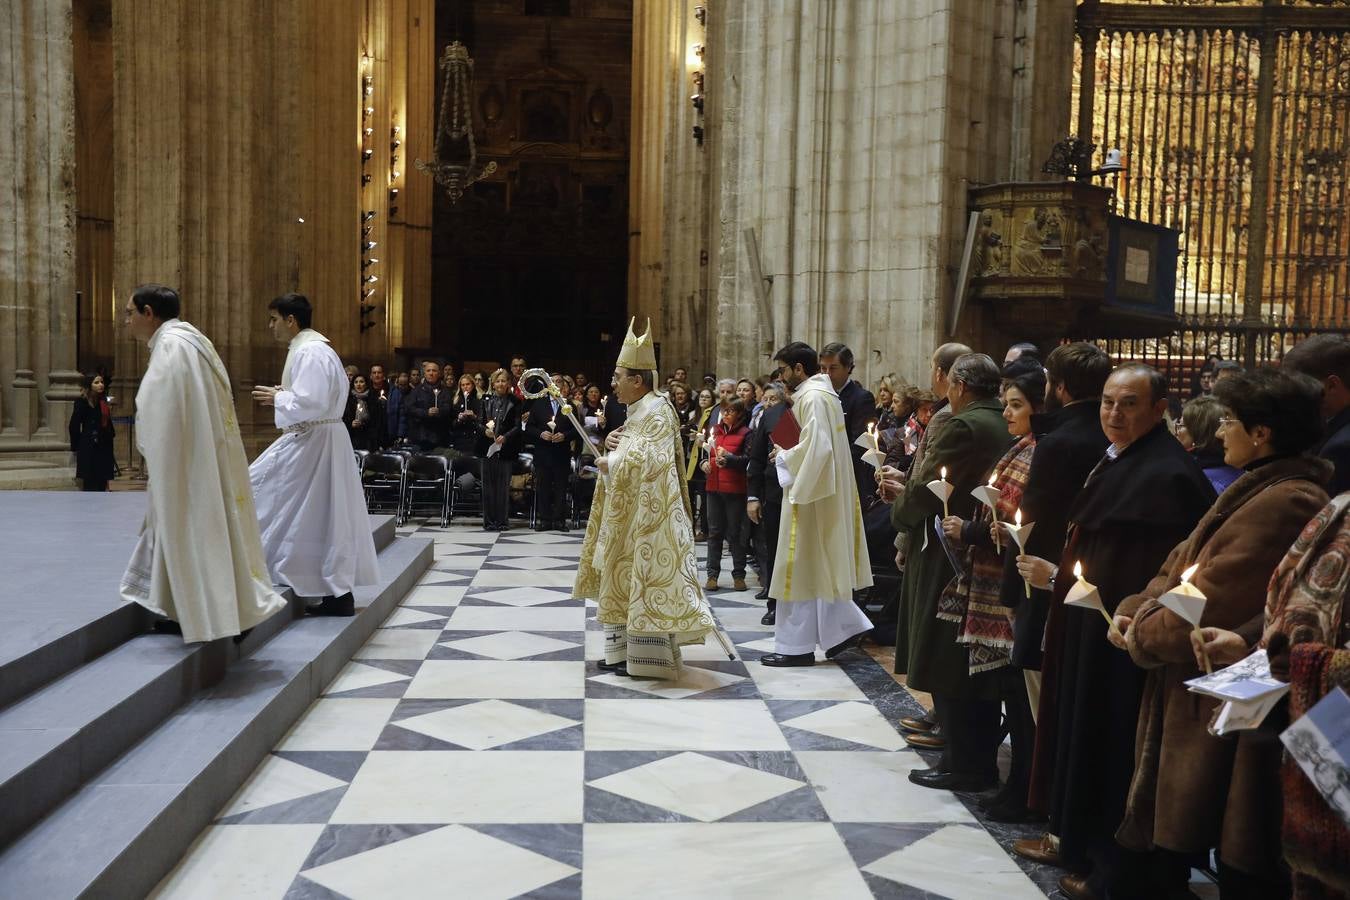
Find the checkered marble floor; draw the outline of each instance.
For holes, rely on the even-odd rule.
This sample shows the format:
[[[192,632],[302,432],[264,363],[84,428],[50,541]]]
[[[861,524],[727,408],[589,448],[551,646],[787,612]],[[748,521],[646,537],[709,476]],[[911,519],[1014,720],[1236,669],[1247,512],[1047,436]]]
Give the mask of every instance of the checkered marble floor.
[[[568,597],[582,536],[517,530],[500,534],[462,525],[446,529],[410,526],[399,530],[436,540],[435,565],[240,789],[156,891],[157,897],[304,898],[691,898],[1041,898],[1056,874],[1021,868],[1004,847],[1032,830],[985,827],[957,795],[914,787],[905,774],[928,763],[906,747],[891,722],[917,706],[875,661],[858,653],[807,669],[769,669],[756,663],[772,646],[772,629],[759,624],[763,605],[748,592],[712,594],[713,609],[737,648],[732,661],[714,644],[685,650],[686,674],[678,683],[626,679],[598,671],[603,645],[593,606]]]

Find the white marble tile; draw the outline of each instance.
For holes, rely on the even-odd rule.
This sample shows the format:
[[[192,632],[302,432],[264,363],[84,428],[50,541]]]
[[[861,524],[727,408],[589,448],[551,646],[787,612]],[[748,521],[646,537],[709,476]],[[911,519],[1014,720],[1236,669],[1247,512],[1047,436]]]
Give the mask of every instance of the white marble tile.
[[[644,823],[640,824],[587,824],[583,838],[585,866],[583,896],[589,900],[605,900],[634,897],[634,862],[659,854],[661,877],[643,878],[640,893],[643,900],[686,900],[698,897],[735,898],[739,900],[862,900],[873,896],[831,823]]]
[[[889,751],[904,749],[907,745],[898,733],[870,703],[860,702],[843,702],[781,722],[785,725]]]
[[[567,594],[554,590],[545,590],[533,587],[513,587],[504,589],[484,590],[475,589],[475,596],[496,603],[521,607],[532,606],[569,600]]]
[[[557,534],[546,532],[537,532],[521,531],[511,535],[512,540],[497,545],[514,544],[574,544],[579,547],[581,542],[576,539]]]
[[[498,751],[487,753],[456,751],[371,751],[331,818],[332,824],[429,823],[572,823],[582,822],[583,796],[583,753],[559,751]]]
[[[389,628],[443,620],[450,614],[448,610],[440,614],[431,613],[416,609],[400,607],[395,609],[381,625],[382,628]]]
[[[417,582],[415,587],[438,587],[468,585],[472,578],[472,572],[451,572],[443,571],[433,568],[427,570]]]
[[[424,659],[441,633],[434,629],[377,629],[368,642],[356,651],[353,658],[360,659],[413,660]]]
[[[395,698],[322,698],[315,701],[277,746],[279,750],[367,751],[372,748],[399,701]]]
[[[578,721],[494,699],[450,708],[395,721],[391,724],[474,750],[481,750],[506,744],[576,725]]]
[[[501,660],[514,660],[541,654],[555,652],[579,646],[576,642],[563,640],[546,636],[516,631],[507,631],[441,642],[441,646]]]
[[[481,898],[508,898],[525,894],[578,872],[576,868],[458,824],[430,831],[304,871],[301,875],[351,900],[385,900],[395,895],[402,900],[443,900],[448,897]]]
[[[676,680],[635,678],[606,673],[591,677],[590,681],[660,697],[680,699],[741,682],[746,680],[744,676],[690,666],[683,666],[680,678]]]
[[[600,630],[587,630],[585,633],[585,656],[587,660],[596,660],[603,661],[605,656],[604,641],[604,632]]]
[[[568,569],[574,572],[578,566],[575,559],[533,556],[529,557],[519,556],[503,556],[492,560],[494,565],[523,570],[537,570]]]
[[[682,658],[687,661],[728,661],[729,657],[716,637],[709,635],[703,644],[686,645],[681,647]]]
[[[477,569],[487,558],[485,554],[476,554],[448,553],[444,554],[438,553],[435,559],[435,563],[431,568],[432,572],[451,570]]]
[[[760,607],[747,607],[743,608],[720,608],[715,611],[716,616],[721,622],[725,630],[737,632],[755,632],[770,633],[774,632],[774,627],[762,625],[760,620],[764,614],[764,609]]]
[[[433,608],[457,606],[461,601],[468,588],[464,586],[440,586],[432,585],[416,587],[407,594],[399,605]]]
[[[579,558],[581,546],[580,542],[569,542],[567,543],[535,544],[515,543],[498,543],[489,550],[489,558],[495,561],[510,557],[546,557],[565,561],[569,560],[574,561]]]
[[[762,700],[741,700],[591,699],[585,703],[585,747],[590,750],[783,750],[789,749],[780,731]]]
[[[836,700],[856,700],[865,701],[866,697],[845,672],[832,663],[820,664],[809,667],[787,667],[781,668],[765,666],[755,660],[746,665],[765,699]]]
[[[1041,900],[1045,896],[1012,859],[987,832],[977,827],[949,825],[864,867],[863,871],[942,896],[959,897],[963,900]]]
[[[150,896],[156,900],[205,900],[209,898],[230,898],[234,900],[273,900],[284,895],[324,828],[323,824],[287,825],[240,825],[212,825],[203,832],[176,867],[163,879]]]
[[[584,661],[428,660],[422,664],[404,694],[405,699],[458,699],[471,698],[544,699],[555,698],[578,699],[584,697]]]
[[[323,693],[331,694],[408,680],[409,676],[356,662],[352,662],[347,664],[327,687]]]
[[[223,818],[345,786],[346,782],[284,758],[269,754],[239,790],[220,815]]]
[[[576,577],[575,571],[557,570],[535,571],[479,570],[472,580],[473,587],[549,587],[572,588]]]
[[[831,819],[837,822],[976,822],[969,812],[953,793],[917,786],[908,781],[908,772],[928,767],[913,751],[883,752],[853,751],[797,751],[796,756]]]
[[[480,548],[484,545],[491,545],[496,543],[498,535],[494,533],[481,531],[481,523],[476,530],[467,527],[462,530],[448,530],[444,532],[433,533],[432,536],[438,548],[448,546],[465,545]]]
[[[460,606],[450,619],[446,629],[454,631],[468,630],[477,631],[582,631],[585,627],[585,612],[583,607],[559,607],[525,608]]]
[[[804,782],[772,773],[757,770],[695,753],[685,752],[604,777],[589,783],[595,787],[705,822],[712,822],[802,787]]]

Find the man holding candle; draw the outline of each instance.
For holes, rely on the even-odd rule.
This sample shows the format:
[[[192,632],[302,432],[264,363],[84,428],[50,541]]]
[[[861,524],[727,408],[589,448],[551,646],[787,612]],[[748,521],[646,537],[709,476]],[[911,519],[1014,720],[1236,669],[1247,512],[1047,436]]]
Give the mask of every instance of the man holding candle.
[[[1143,589],[1177,543],[1184,539],[1215,499],[1213,488],[1196,462],[1172,436],[1163,420],[1167,407],[1167,379],[1156,370],[1140,363],[1119,366],[1106,381],[1099,408],[1100,423],[1110,444],[1070,509],[1068,538],[1058,564],[1025,554],[1018,560],[1019,571],[1034,587],[1051,589],[1054,596],[1047,625],[1031,804],[1049,813],[1049,832],[1059,836],[1058,862],[1079,873],[1091,869],[1090,879],[1074,873],[1061,880],[1061,886],[1071,897],[1137,896],[1148,890],[1149,858],[1128,852],[1115,842],[1134,766],[1133,749],[1143,677],[1126,654],[1107,643],[1107,626],[1100,612],[1061,604],[1073,582],[1073,563],[1081,561],[1085,578],[1097,586],[1104,607],[1112,613],[1124,598]],[[1022,854],[1044,848],[1041,841],[1029,840],[1014,847]]]
[[[780,525],[779,546],[785,550],[775,561],[769,593],[779,600],[776,615],[775,652],[761,658],[763,666],[813,666],[815,646],[825,648],[828,659],[847,649],[873,626],[853,600],[853,592],[872,584],[855,481],[845,431],[842,408],[828,375],[819,372],[819,359],[814,349],[799,340],[785,346],[775,356],[779,376],[794,393],[793,413],[801,431],[795,446],[773,450],[776,475],[784,491],[783,517]]]
[[[972,519],[976,501],[970,491],[987,482],[988,476],[1011,442],[998,397],[1001,380],[999,368],[987,354],[965,354],[953,362],[949,371],[947,396],[953,415],[929,447],[920,471],[912,471],[906,491],[892,509],[892,521],[909,530],[921,553],[912,556],[909,565],[917,569],[912,581],[907,570],[905,585],[916,589],[909,597],[910,628],[907,685],[933,694],[935,711],[947,744],[942,763],[928,770],[910,772],[910,781],[923,786],[949,790],[978,791],[997,786],[996,740],[989,740],[998,729],[1001,697],[995,680],[971,678],[968,646],[958,642],[960,625],[940,615],[940,598],[954,574],[933,523],[944,514],[944,502],[934,491],[923,488],[930,482],[949,483],[952,491],[945,505],[949,515]]]
[[[1333,476],[1333,464],[1309,454],[1321,434],[1321,386],[1310,377],[1288,372],[1261,370],[1230,375],[1216,382],[1213,395],[1226,408],[1220,429],[1225,461],[1245,473],[1226,490],[1185,541],[1177,545],[1154,579],[1139,593],[1122,600],[1114,618],[1121,632],[1109,637],[1147,671],[1129,799],[1117,839],[1135,852],[1159,849],[1181,856],[1219,848],[1219,882],[1222,895],[1244,885],[1248,896],[1280,896],[1284,889],[1279,868],[1280,787],[1276,776],[1282,748],[1273,733],[1251,732],[1236,741],[1213,738],[1206,729],[1219,701],[1190,693],[1184,682],[1199,675],[1191,624],[1161,604],[1162,597],[1186,579],[1204,603],[1201,621],[1214,638],[1209,656],[1215,669],[1239,660],[1254,650],[1262,634],[1267,584],[1285,552],[1328,500],[1322,486]]]
[[[870,508],[876,485],[874,469],[863,460],[864,449],[854,443],[876,417],[876,402],[873,394],[851,376],[854,370],[854,354],[846,344],[836,342],[828,344],[820,351],[820,371],[828,376],[842,406],[846,433],[860,499],[864,509]]]

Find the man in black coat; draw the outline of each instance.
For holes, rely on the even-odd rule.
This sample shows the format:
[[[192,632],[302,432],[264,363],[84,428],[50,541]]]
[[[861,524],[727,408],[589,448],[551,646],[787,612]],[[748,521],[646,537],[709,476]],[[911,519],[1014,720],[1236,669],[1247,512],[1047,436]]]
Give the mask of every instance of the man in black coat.
[[[561,410],[563,400],[547,395],[528,402],[528,419],[525,426],[526,438],[533,446],[533,467],[536,497],[536,516],[535,531],[554,529],[565,532],[569,530],[566,520],[565,503],[570,478],[573,442],[578,436],[574,427]],[[554,382],[561,388],[561,375],[553,374]]]
[[[1104,386],[1098,415],[1110,444],[1072,504],[1065,547],[1055,563],[1032,556],[1020,557],[1018,571],[1036,587],[1050,587],[1053,599],[1047,624],[1031,798],[1033,806],[1049,813],[1049,833],[1059,836],[1058,863],[1078,872],[1091,867],[1091,877],[1068,875],[1060,883],[1069,896],[1155,896],[1150,858],[1123,849],[1113,838],[1122,819],[1134,765],[1135,736],[1145,672],[1107,641],[1107,625],[1098,611],[1063,606],[1063,598],[1074,582],[1073,565],[1081,561],[1084,578],[1095,584],[1108,614],[1125,598],[1143,589],[1176,545],[1186,538],[1217,496],[1193,456],[1184,450],[1162,421],[1167,407],[1167,379],[1155,369],[1140,363],[1117,367]],[[1013,845],[1025,857],[1046,846],[1031,838]]]
[[[829,376],[843,408],[845,424],[862,509],[865,513],[877,499],[875,471],[863,458],[864,449],[854,443],[876,418],[876,402],[872,393],[850,377],[854,369],[854,355],[846,345],[837,342],[826,345],[820,352],[820,371]]]
[[[1322,412],[1326,422],[1325,438],[1317,453],[1333,464],[1335,472],[1326,492],[1333,497],[1350,489],[1350,339],[1341,334],[1322,334],[1307,338],[1299,343],[1284,356],[1282,366],[1314,378],[1323,384]]]
[[[411,392],[405,401],[408,420],[409,440],[424,451],[448,447],[450,443],[449,434],[454,419],[450,414],[452,390],[441,383],[441,366],[435,362],[424,362],[423,367],[423,380]]]
[[[783,492],[776,473],[769,461],[772,432],[789,407],[786,397],[783,401],[765,409],[756,428],[751,432],[748,453],[747,476],[747,512],[751,521],[757,525],[760,538],[762,587],[755,598],[767,600],[767,610],[760,623],[767,625],[775,625],[776,599],[769,596],[769,581],[774,569],[783,497]]]

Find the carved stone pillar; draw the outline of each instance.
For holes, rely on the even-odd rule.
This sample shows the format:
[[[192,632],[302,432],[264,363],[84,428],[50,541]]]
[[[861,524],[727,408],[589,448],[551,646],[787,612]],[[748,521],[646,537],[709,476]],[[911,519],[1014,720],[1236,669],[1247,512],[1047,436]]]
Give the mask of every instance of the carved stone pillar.
[[[0,207],[6,208],[6,226],[0,229],[0,487],[65,485],[72,483],[66,428],[72,401],[78,397],[79,374],[75,370],[74,211],[73,144],[74,122],[74,87],[70,0],[11,0],[0,13],[0,42],[11,51],[0,57],[0,173]]]

